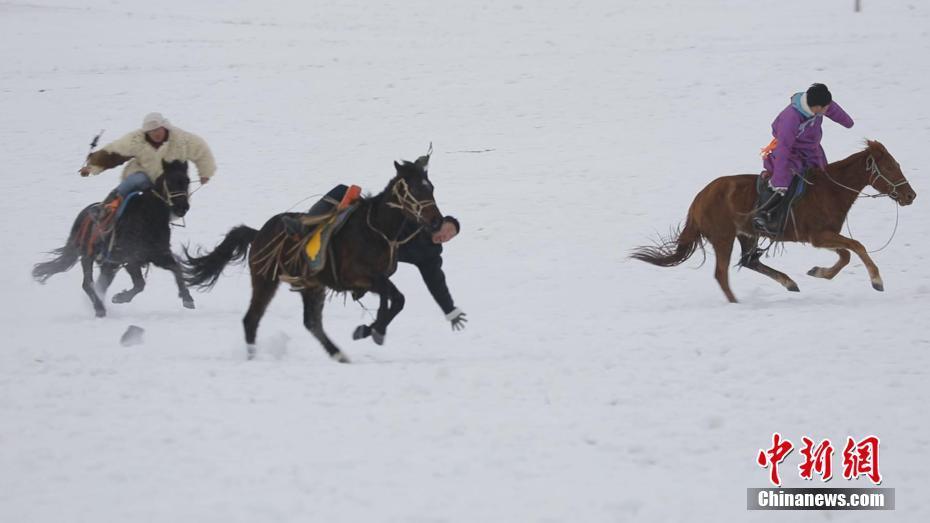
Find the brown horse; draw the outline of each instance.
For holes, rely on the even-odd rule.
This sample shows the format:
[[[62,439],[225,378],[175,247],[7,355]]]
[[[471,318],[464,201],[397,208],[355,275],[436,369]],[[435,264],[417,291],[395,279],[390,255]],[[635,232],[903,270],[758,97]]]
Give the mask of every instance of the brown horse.
[[[850,209],[867,184],[903,206],[910,205],[916,196],[898,163],[881,143],[868,140],[865,149],[843,160],[829,164],[825,171],[811,170],[805,175],[806,192],[793,208],[784,232],[778,238],[769,238],[775,242],[800,242],[835,251],[840,259],[831,267],[813,267],[807,274],[819,278],[832,279],[850,262],[850,251],[855,252],[866,266],[873,288],[883,291],[883,283],[878,269],[860,242],[840,235],[841,228]],[[715,277],[729,302],[737,301],[729,286],[728,270],[734,239],[739,239],[742,253],[741,265],[776,280],[790,291],[798,292],[798,285],[785,274],[762,263],[756,246],[760,235],[750,224],[756,199],[756,175],[736,175],[718,178],[707,185],[695,198],[688,212],[684,227],[676,237],[650,247],[641,247],[633,251],[632,258],[663,267],[675,266],[687,260],[706,241],[712,245],[716,255]]]
[[[397,268],[397,247],[411,238],[401,238],[400,233],[411,222],[431,232],[439,229],[444,218],[437,207],[425,162],[413,162],[395,163],[396,174],[383,192],[373,197],[363,198],[329,242],[329,251],[325,267],[317,273],[308,272],[308,263],[302,253],[308,238],[288,233],[282,220],[283,216],[298,217],[294,212],[272,216],[259,231],[243,225],[233,228],[212,252],[194,257],[185,249],[185,270],[189,286],[207,289],[213,286],[228,263],[241,260],[248,255],[252,287],[251,303],[243,321],[249,359],[254,356],[257,327],[282,280],[303,296],[303,324],[323,346],[332,359],[347,364],[348,359],[323,331],[322,312],[327,288],[339,292],[352,292],[355,296],[370,291],[379,295],[381,301],[372,329],[372,337],[379,344],[383,343],[387,327],[404,306],[405,298],[389,278]]]

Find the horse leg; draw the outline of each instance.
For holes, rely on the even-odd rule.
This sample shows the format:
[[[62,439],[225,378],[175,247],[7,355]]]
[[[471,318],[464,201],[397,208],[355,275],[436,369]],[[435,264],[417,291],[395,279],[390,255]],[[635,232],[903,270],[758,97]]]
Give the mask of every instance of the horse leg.
[[[95,289],[101,300],[105,298],[107,291],[113,280],[117,271],[119,270],[119,266],[114,263],[106,263],[101,264],[99,276],[95,284]]]
[[[114,303],[129,303],[135,296],[143,291],[145,287],[145,281],[142,272],[141,264],[135,263],[131,263],[126,265],[126,270],[132,279],[133,287],[129,289],[126,289],[114,295],[111,301]]]
[[[82,288],[91,300],[95,310],[96,317],[103,317],[107,314],[102,301],[96,292],[93,276],[93,269],[94,261],[92,257],[86,256],[82,256],[81,261],[83,276]]]
[[[383,345],[387,327],[403,308],[405,303],[405,297],[387,277],[385,277],[374,283],[373,290],[378,293],[381,298],[381,304],[378,311],[375,322],[371,325],[372,338],[379,345]]]
[[[792,292],[799,292],[799,287],[792,279],[785,274],[762,263],[759,258],[747,257],[747,255],[756,247],[756,243],[753,238],[742,236],[738,236],[741,248],[742,257],[749,261],[742,266],[766,276],[774,280]]]
[[[331,358],[340,363],[349,363],[349,360],[340,350],[328,337],[323,329],[322,322],[322,312],[325,296],[325,290],[321,287],[302,290],[301,293],[304,307],[303,316],[304,325],[323,346]]]
[[[837,250],[842,259],[842,255],[838,251],[844,249],[853,251],[862,261],[867,268],[872,285],[875,290],[884,291],[883,284],[878,268],[872,260],[861,243],[855,240],[847,238],[837,233],[829,231],[822,231],[812,237],[812,244],[816,247],[832,249]]]
[[[258,275],[252,274],[252,296],[249,308],[243,319],[247,349],[248,359],[254,358],[255,354],[255,342],[258,325],[268,306],[275,294],[279,283],[278,280],[268,280]]]
[[[807,272],[808,275],[820,278],[831,279],[835,277],[849,262],[851,257],[849,251],[845,249],[833,249],[839,257],[838,261],[833,266],[828,268],[818,267],[814,267]]]
[[[730,288],[728,278],[728,273],[734,238],[735,234],[728,234],[724,237],[719,237],[711,239],[711,243],[714,249],[716,258],[715,278],[730,303],[736,303],[737,300]]]
[[[194,309],[194,301],[188,289],[184,280],[184,276],[180,265],[170,250],[166,250],[155,257],[152,261],[158,267],[171,271],[175,278],[179,293],[178,296],[182,299],[182,303],[185,308]]]

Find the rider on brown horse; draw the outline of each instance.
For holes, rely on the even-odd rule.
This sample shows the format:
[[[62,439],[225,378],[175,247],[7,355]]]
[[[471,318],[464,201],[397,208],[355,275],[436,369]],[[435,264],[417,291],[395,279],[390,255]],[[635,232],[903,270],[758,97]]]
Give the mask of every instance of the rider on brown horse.
[[[785,196],[795,175],[803,176],[810,168],[825,169],[828,163],[820,143],[822,138],[822,121],[825,116],[849,129],[854,123],[851,117],[832,99],[832,95],[824,84],[814,83],[807,91],[794,94],[789,105],[778,116],[772,124],[773,139],[763,150],[765,172],[763,176],[768,175],[768,183],[763,185],[756,207],[757,213],[752,222],[755,229],[777,237],[782,232],[791,201],[796,195]]]

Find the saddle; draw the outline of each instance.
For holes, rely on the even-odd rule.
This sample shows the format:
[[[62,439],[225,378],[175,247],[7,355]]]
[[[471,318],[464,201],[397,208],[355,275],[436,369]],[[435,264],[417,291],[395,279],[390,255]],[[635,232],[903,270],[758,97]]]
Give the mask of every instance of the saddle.
[[[325,267],[327,257],[329,241],[333,235],[339,231],[351,214],[356,210],[361,191],[360,187],[354,185],[350,187],[340,185],[333,189],[322,199],[311,207],[308,212],[295,218],[287,217],[283,219],[285,230],[289,233],[303,238],[303,255],[307,264],[307,275],[314,275]]]
[[[129,202],[144,193],[140,191],[131,193],[124,198],[114,192],[102,202],[92,205],[87,215],[83,221],[78,236],[79,246],[85,250],[87,256],[92,256],[96,250],[98,260],[108,259],[114,243],[116,226],[119,219],[124,213]]]

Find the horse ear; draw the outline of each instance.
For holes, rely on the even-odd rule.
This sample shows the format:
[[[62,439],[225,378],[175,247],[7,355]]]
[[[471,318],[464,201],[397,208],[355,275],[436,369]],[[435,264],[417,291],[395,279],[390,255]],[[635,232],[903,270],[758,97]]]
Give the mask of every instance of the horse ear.
[[[433,150],[432,142],[431,141],[426,155],[419,157],[414,163],[424,171],[424,173],[427,173],[429,165],[429,161]]]
[[[395,161],[393,162],[396,170],[399,171],[401,170],[401,164],[398,163],[398,161]]]

